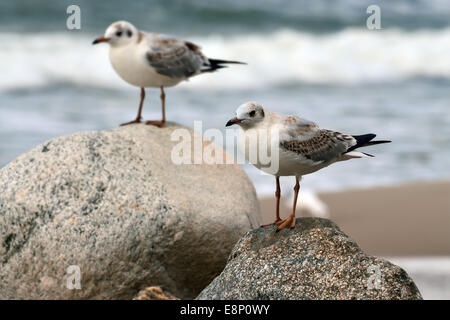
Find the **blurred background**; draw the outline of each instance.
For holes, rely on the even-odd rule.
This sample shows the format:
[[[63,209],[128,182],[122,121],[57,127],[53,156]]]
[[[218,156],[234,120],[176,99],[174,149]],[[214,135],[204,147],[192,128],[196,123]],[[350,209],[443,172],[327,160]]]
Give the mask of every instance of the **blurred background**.
[[[224,125],[241,103],[254,99],[276,112],[294,114],[315,121],[322,127],[352,134],[377,133],[379,139],[391,139],[393,143],[367,149],[376,158],[355,160],[337,164],[304,178],[301,186],[299,215],[316,215],[330,217],[368,253],[383,256],[405,268],[416,282],[425,298],[450,298],[450,3],[445,0],[347,0],[243,1],[239,0],[213,1],[61,1],[1,0],[0,5],[0,167],[37,145],[55,137],[80,131],[108,129],[135,118],[139,100],[139,90],[123,82],[114,72],[109,62],[107,45],[91,46],[92,39],[103,34],[108,25],[117,20],[128,20],[141,30],[175,35],[199,44],[208,57],[246,61],[248,66],[232,66],[217,73],[201,75],[167,91],[167,119],[192,127],[194,120],[203,120],[203,129],[218,128],[224,131]],[[244,166],[257,190],[265,221],[272,222],[274,213],[274,178],[263,174],[250,166]],[[158,119],[160,115],[159,90],[148,88],[144,112],[144,119]],[[81,30],[68,30],[66,9],[71,3],[81,7]],[[381,30],[370,30],[366,27],[367,9],[373,3],[381,8]],[[283,178],[282,184],[285,212],[289,211],[293,178]]]

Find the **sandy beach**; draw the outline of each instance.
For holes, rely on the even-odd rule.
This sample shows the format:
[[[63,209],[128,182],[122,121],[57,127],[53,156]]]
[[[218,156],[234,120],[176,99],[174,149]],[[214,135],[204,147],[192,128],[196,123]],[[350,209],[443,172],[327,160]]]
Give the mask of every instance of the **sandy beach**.
[[[355,240],[364,251],[371,254],[381,256],[450,256],[450,181],[428,182],[348,190],[340,192],[324,193],[319,193],[318,196],[328,207],[331,219],[338,224],[341,229]],[[275,202],[275,197],[268,197],[260,199],[264,223],[272,222],[274,218]],[[286,216],[290,210],[290,197],[281,203],[281,215]],[[297,216],[306,215],[298,208]]]

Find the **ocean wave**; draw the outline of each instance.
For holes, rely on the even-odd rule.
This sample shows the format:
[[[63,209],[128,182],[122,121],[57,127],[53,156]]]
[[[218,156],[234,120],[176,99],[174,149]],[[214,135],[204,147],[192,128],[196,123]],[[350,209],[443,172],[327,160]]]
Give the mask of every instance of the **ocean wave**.
[[[276,1],[270,0],[249,1],[235,0],[210,1],[198,0],[171,0],[135,0],[124,6],[124,0],[95,1],[77,0],[76,4],[80,6],[82,13],[83,31],[98,32],[114,21],[120,19],[132,21],[135,25],[146,30],[179,34],[193,33],[204,35],[211,33],[235,33],[244,30],[251,32],[265,32],[281,28],[288,28],[300,31],[321,33],[334,32],[350,27],[363,27],[368,16],[366,11],[369,6],[375,4],[380,6],[383,26],[395,27],[411,30],[426,28],[438,29],[450,26],[450,7],[447,0],[397,0],[393,1],[351,0],[330,1],[326,0],[280,0]],[[2,16],[0,23],[0,30],[31,32],[30,30],[41,31],[60,30],[65,27],[61,19],[69,3],[65,1],[55,0],[47,0],[35,5],[29,0],[1,0],[0,5]]]
[[[224,36],[194,37],[189,39],[201,45],[205,54],[211,57],[245,61],[248,66],[232,66],[215,74],[202,75],[189,80],[189,88],[219,90],[223,88],[239,89],[253,89],[301,83],[336,85],[349,85],[404,80],[409,78],[426,77],[450,78],[450,60],[447,55],[450,50],[450,29],[408,31],[388,29],[375,31],[363,29],[346,29],[339,32],[320,35],[290,30],[282,30],[266,34],[259,34]],[[107,45],[91,47],[92,35],[67,33],[38,33],[34,34],[0,33],[0,67],[2,74],[0,81],[0,91],[45,87],[59,82],[76,85],[120,89],[127,88],[114,72],[108,60]]]

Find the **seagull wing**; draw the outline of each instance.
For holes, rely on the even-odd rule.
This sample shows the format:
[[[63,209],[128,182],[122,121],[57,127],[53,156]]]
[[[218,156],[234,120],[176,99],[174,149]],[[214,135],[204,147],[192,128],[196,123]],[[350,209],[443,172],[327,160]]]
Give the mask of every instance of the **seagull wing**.
[[[335,160],[340,157],[345,153],[353,146],[357,144],[356,139],[352,136],[329,130],[321,129],[314,123],[307,120],[300,119],[295,117],[289,116],[283,121],[286,128],[284,135],[280,136],[280,147],[285,150],[295,153],[296,155],[314,162],[314,164],[318,164]]]
[[[201,52],[200,47],[193,43],[163,36],[154,36],[149,43],[150,47],[146,54],[146,58],[149,64],[160,74],[173,78],[188,78],[201,72],[203,67],[208,64],[208,60]]]

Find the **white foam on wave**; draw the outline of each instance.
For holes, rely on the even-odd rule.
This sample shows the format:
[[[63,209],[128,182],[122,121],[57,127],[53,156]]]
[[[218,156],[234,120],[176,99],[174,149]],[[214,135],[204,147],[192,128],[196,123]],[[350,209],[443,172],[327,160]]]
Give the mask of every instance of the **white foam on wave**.
[[[248,66],[233,66],[228,70],[221,71],[213,75],[202,75],[191,80],[189,85],[190,89],[257,88],[299,82],[322,84],[352,84],[368,82],[393,81],[416,76],[450,77],[450,60],[447,55],[450,50],[450,29],[413,31],[389,30],[370,31],[365,29],[347,29],[336,33],[319,35],[287,30],[276,31],[270,34],[260,34],[225,36],[195,37],[188,39],[201,44],[206,55],[217,58],[246,61]],[[8,33],[0,33],[0,67],[2,74],[0,81],[0,90],[45,86],[60,81],[82,85],[112,88],[124,88],[123,83],[114,72],[108,62],[107,45],[91,46],[93,35],[71,34],[67,33],[18,34]]]

